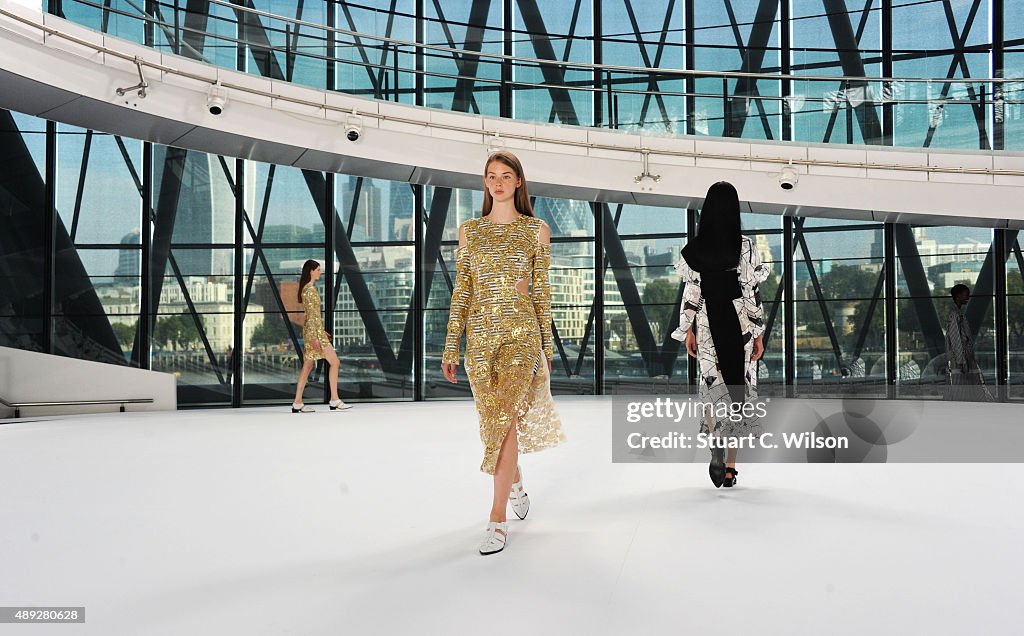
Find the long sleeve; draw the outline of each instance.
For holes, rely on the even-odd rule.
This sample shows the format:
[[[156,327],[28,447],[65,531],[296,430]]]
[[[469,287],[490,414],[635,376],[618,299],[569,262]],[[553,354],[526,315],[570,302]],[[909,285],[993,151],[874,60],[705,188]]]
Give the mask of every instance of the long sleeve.
[[[762,336],[765,330],[764,309],[758,286],[767,279],[771,271],[770,263],[763,263],[755,247],[751,241],[748,263],[750,280],[748,284],[752,285],[753,304],[746,303],[748,317],[751,327],[751,332],[753,339]]]
[[[473,285],[469,264],[468,250],[466,246],[459,246],[455,251],[457,274],[452,296],[445,347],[442,357],[442,363],[458,364],[460,357],[460,339],[465,328],[467,316],[472,295]]]
[[[314,285],[309,285],[303,292],[302,296],[305,313],[303,329],[303,338],[308,341],[319,340],[321,334],[324,333],[323,323],[321,315],[321,303],[319,294]]]
[[[960,312],[958,308],[954,307],[949,314],[947,322],[947,342],[948,358],[951,366],[963,368],[967,363],[968,359],[968,353],[961,330]]]
[[[679,322],[678,328],[672,332],[671,337],[682,342],[686,341],[687,333],[691,327],[703,301],[699,279],[694,275],[685,262],[681,260],[677,265],[677,272],[681,274],[685,283],[682,301],[680,305]]]
[[[553,340],[551,302],[551,293],[549,277],[549,269],[551,258],[551,247],[549,243],[538,243],[534,257],[531,294],[540,329],[543,353],[548,361],[553,360]]]

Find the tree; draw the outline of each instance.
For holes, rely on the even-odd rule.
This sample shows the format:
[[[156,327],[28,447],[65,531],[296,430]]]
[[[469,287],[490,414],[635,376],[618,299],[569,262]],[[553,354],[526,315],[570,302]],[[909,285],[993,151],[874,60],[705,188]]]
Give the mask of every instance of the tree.
[[[133,344],[137,330],[138,322],[131,325],[129,325],[122,323],[113,323],[111,326],[118,341],[123,347],[126,347]]]
[[[155,322],[153,337],[154,344],[162,346],[171,345],[173,350],[185,349],[201,340],[192,317],[187,315],[173,315],[160,318]],[[205,329],[203,316],[199,315],[199,324]]]
[[[290,335],[282,315],[278,313],[268,313],[264,315],[263,322],[255,328],[252,338],[252,345],[276,345],[289,340]]]
[[[651,280],[646,284],[642,297],[648,321],[653,324],[660,326],[660,333],[664,334],[668,327],[672,318],[675,303],[678,293],[680,282],[676,279],[662,277]]]

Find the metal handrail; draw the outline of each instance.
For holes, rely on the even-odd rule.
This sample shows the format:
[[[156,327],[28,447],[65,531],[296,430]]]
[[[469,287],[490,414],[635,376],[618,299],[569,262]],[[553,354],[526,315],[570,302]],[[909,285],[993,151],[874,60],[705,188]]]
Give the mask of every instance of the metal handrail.
[[[642,148],[641,152],[651,155],[683,156],[746,162],[753,160],[763,163],[802,165],[826,165],[832,167],[866,168],[921,172],[1024,176],[1024,170],[961,167],[843,161],[826,161],[818,159],[792,159],[780,157],[754,157],[696,151],[665,150]],[[139,57],[63,32],[56,28],[31,20],[1,8],[0,14],[21,23],[86,47],[133,63],[213,85],[211,78]],[[299,98],[273,91],[265,91],[246,85],[238,85],[218,80],[223,87],[251,94],[339,113],[349,113],[351,109]],[[577,141],[511,133],[500,133],[503,138],[548,142],[560,145],[617,151],[637,152],[636,148],[589,142]],[[361,116],[382,120],[423,125],[422,121],[397,115],[365,112]],[[432,121],[429,127],[462,132],[481,133],[480,129]],[[962,103],[955,100],[945,100],[944,103]]]
[[[149,404],[154,402],[154,398],[133,398],[101,400],[81,400],[47,401],[11,402],[0,396],[0,404],[8,408],[13,408],[15,412],[14,418],[20,418],[21,409],[25,407],[52,406],[68,406],[91,405],[120,404],[119,412],[126,412],[125,404]]]
[[[757,73],[740,71],[706,71],[695,69],[682,69],[602,64],[587,62],[572,62],[475,51],[433,44],[422,43],[330,26],[289,17],[239,5],[223,0],[207,0],[211,4],[222,6],[234,12],[242,12],[284,22],[292,25],[384,43],[386,45],[441,52],[450,55],[488,59],[498,62],[515,62],[560,67],[567,70],[596,71],[612,71],[629,73],[675,75],[680,77],[743,78],[770,80],[845,82],[895,82],[940,84],[945,83],[988,83],[999,84],[1024,81],[1024,78],[932,78],[865,76],[829,76]],[[146,14],[135,16],[125,11],[87,0],[72,0],[78,4],[164,26],[174,26]],[[203,33],[217,39],[237,40],[209,32]],[[422,72],[412,68],[398,69],[410,73]]]

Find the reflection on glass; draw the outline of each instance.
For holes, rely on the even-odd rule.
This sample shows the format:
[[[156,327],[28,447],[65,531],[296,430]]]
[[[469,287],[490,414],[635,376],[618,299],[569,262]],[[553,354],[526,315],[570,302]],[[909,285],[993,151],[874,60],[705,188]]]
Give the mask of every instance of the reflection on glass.
[[[913,397],[942,397],[945,380],[946,356],[945,334],[948,314],[952,308],[950,289],[957,283],[967,284],[971,291],[971,299],[965,311],[973,332],[976,358],[988,383],[994,383],[995,365],[994,340],[993,281],[990,276],[982,279],[981,274],[992,244],[992,230],[960,227],[922,227],[901,225],[895,227],[897,251],[897,335],[898,339],[897,372],[899,395]]]
[[[849,224],[862,228],[866,225],[827,219],[798,219],[794,225],[794,299],[796,334],[795,380],[798,395],[838,395],[855,389],[861,395],[884,395],[886,391],[883,250],[883,233],[881,224],[869,224],[867,229],[848,229]]]
[[[1024,261],[1019,238],[1015,238],[1010,242],[1011,248],[1006,265],[1007,310],[1008,352],[1008,393],[1011,398],[1024,398]]]

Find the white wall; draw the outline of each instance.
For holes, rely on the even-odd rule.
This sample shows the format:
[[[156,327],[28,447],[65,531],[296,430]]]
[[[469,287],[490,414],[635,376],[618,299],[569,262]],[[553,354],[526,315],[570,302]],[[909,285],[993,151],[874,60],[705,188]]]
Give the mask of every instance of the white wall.
[[[90,400],[136,398],[153,398],[153,404],[126,404],[127,411],[176,410],[176,378],[171,374],[119,366],[4,347],[0,347],[0,396],[9,402]],[[108,412],[117,413],[119,405],[103,405],[64,407],[27,407],[22,410],[21,417]],[[14,411],[0,405],[0,417],[13,417]]]

